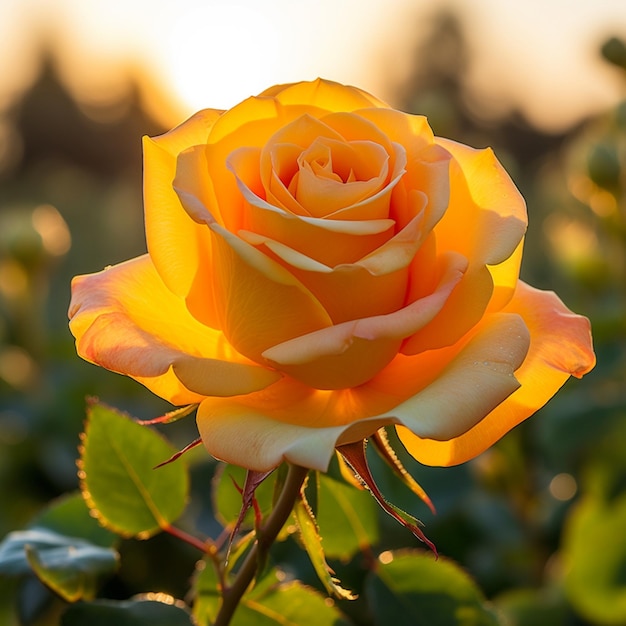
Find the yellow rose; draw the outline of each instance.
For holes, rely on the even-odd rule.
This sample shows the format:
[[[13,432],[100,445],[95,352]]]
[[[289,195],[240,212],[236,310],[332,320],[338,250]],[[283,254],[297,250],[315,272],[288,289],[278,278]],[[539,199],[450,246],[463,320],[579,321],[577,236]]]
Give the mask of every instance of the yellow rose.
[[[454,465],[477,455],[544,404],[571,375],[582,376],[595,364],[588,321],[571,313],[553,293],[536,290],[518,280],[526,218],[525,201],[490,150],[478,150],[434,136],[425,118],[396,111],[359,89],[321,80],[274,87],[226,111],[203,110],[170,132],[144,142],[144,196],[148,254],[94,274],[74,278],[70,316],[79,354],[89,361],[132,377],[175,405],[198,403],[197,422],[203,440],[211,455],[254,470],[267,470],[283,460],[325,470],[336,446],[366,438],[383,425],[395,424],[402,442],[416,459],[430,465]]]

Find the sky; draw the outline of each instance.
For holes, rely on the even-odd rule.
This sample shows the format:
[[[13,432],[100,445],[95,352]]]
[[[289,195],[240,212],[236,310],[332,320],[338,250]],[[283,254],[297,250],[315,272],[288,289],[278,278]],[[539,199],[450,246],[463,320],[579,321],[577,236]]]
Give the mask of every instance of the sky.
[[[393,105],[394,89],[408,73],[420,27],[435,7],[455,7],[467,28],[468,45],[475,61],[466,79],[471,89],[482,96],[485,105],[503,112],[515,104],[535,123],[547,129],[561,129],[591,111],[601,110],[625,95],[614,71],[599,61],[597,51],[604,38],[614,34],[626,37],[626,2],[620,0],[460,0],[249,0],[0,0],[0,109],[34,78],[38,41],[44,35],[56,45],[65,77],[81,98],[105,99],[115,94],[126,66],[138,67],[171,94],[183,116],[202,108],[227,108],[273,84],[322,77],[360,86]]]

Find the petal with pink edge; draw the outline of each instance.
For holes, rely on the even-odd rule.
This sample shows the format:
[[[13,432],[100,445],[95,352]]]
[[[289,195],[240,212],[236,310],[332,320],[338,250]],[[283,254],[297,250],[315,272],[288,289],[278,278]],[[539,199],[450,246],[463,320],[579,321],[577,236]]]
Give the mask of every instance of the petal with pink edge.
[[[198,427],[208,451],[219,458],[262,471],[272,467],[285,460],[325,471],[335,446],[369,437],[383,425],[403,422],[420,431],[439,436],[447,436],[467,428],[516,389],[519,385],[512,373],[528,346],[523,321],[516,315],[500,314],[464,345],[445,349],[433,356],[401,357],[379,375],[363,386],[335,391],[316,390],[287,378],[255,394],[237,398],[206,398],[198,410]]]
[[[205,395],[238,395],[258,391],[278,381],[280,374],[253,364],[237,353],[226,343],[222,334],[197,322],[186,310],[183,300],[172,294],[162,282],[149,257],[146,255],[95,274],[76,277],[72,284],[72,299],[69,310],[70,328],[76,339],[78,353],[88,361],[137,379],[158,395],[175,404],[198,402]]]
[[[437,441],[419,437],[403,428],[398,429],[401,438],[410,453],[420,462],[428,465],[447,466],[462,463],[478,455],[492,445],[507,432],[541,408],[571,376],[581,377],[594,367],[595,361],[592,345],[589,322],[586,318],[572,313],[554,293],[537,290],[520,281],[514,298],[504,310],[517,313],[522,316],[530,332],[530,347],[527,356],[515,375],[521,387],[469,430],[448,441]]]

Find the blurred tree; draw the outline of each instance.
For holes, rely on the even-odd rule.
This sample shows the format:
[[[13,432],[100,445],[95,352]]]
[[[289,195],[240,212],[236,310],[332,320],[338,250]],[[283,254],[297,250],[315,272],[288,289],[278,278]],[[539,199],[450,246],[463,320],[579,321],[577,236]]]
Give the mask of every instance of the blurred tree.
[[[129,78],[126,90],[101,110],[88,109],[76,99],[60,79],[51,50],[43,49],[39,76],[3,116],[10,157],[0,163],[0,534],[26,522],[43,503],[76,484],[75,464],[77,438],[84,414],[84,397],[96,391],[111,399],[124,395],[137,398],[142,391],[121,377],[108,377],[76,359],[67,325],[70,280],[73,275],[133,256],[145,251],[141,201],[141,136],[158,134],[165,130],[144,108],[137,80]],[[158,411],[148,398],[148,411]]]
[[[465,78],[473,61],[466,39],[464,26],[460,16],[450,8],[444,7],[433,13],[426,28],[422,16],[415,30],[425,35],[416,38],[417,44],[414,54],[414,65],[404,83],[397,86],[399,108],[427,116],[436,134],[453,138],[476,147],[492,146],[508,166],[512,165],[525,172],[559,148],[572,129],[559,133],[547,133],[531,125],[520,112],[514,110],[505,116],[495,117],[480,109],[480,94],[470,94]]]
[[[145,134],[154,135],[166,130],[142,107],[139,85],[130,78],[124,93],[115,101],[100,105],[88,115],[61,81],[51,51],[42,50],[39,75],[33,84],[8,114],[14,125],[21,143],[22,156],[15,177],[19,178],[33,168],[50,161],[81,168],[101,178],[132,175],[139,176],[141,171],[141,136]]]

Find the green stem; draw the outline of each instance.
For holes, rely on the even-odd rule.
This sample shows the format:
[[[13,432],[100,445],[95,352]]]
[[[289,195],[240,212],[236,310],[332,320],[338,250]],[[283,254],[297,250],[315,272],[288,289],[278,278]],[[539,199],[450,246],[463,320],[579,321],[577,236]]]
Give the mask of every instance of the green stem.
[[[258,563],[263,562],[270,548],[292,511],[308,472],[307,468],[295,465],[289,465],[289,470],[279,498],[266,523],[258,530],[255,544],[247,556],[239,570],[232,585],[223,590],[223,601],[213,626],[228,626],[241,599],[253,580],[257,570]]]

